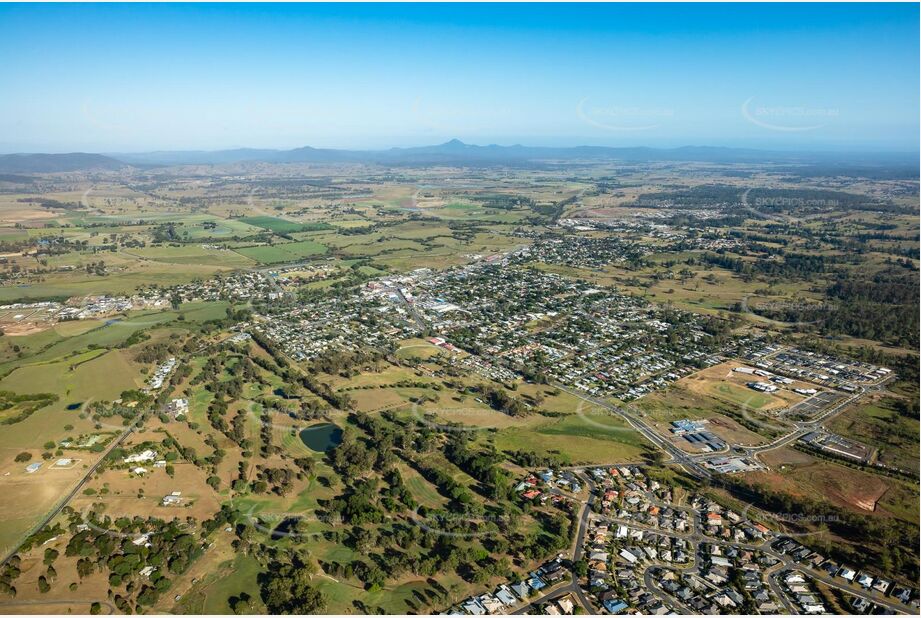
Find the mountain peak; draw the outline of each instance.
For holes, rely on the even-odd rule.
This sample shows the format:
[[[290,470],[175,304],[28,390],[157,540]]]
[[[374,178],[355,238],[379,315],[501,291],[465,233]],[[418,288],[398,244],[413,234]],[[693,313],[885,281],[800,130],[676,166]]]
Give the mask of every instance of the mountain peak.
[[[465,148],[468,146],[463,142],[456,138],[454,138],[445,143],[441,145],[442,147],[455,148]]]

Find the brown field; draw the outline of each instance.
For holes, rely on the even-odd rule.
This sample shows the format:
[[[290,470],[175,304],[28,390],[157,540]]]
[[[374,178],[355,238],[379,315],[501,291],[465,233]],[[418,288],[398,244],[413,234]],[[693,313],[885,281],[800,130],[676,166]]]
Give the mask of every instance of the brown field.
[[[917,522],[918,504],[916,491],[909,491],[908,485],[900,481],[817,459],[793,449],[784,448],[761,455],[761,459],[774,469],[769,472],[752,473],[746,477],[752,481],[795,496],[810,498],[822,497],[834,504],[864,514],[871,513]]]
[[[376,412],[401,406],[408,405],[407,400],[399,395],[394,389],[386,388],[375,388],[376,389],[350,391],[348,394],[356,401],[356,409],[363,412]]]
[[[102,604],[104,614],[117,613],[107,600],[108,581],[105,571],[97,571],[82,579],[77,575],[76,568],[77,557],[67,557],[64,553],[67,543],[67,537],[61,537],[22,556],[21,568],[23,572],[16,581],[17,595],[20,599],[6,599],[0,605],[0,613],[49,614],[89,614],[90,606],[95,600]],[[55,561],[54,567],[57,572],[57,578],[48,592],[43,594],[38,591],[38,578],[45,573],[46,568],[42,561],[45,548],[53,548],[60,552],[60,557]],[[70,583],[78,583],[78,588],[74,591],[69,591]]]
[[[785,447],[779,449],[771,450],[759,455],[759,459],[768,465],[773,468],[781,468],[785,466],[805,465],[816,461],[812,457],[805,453],[792,448]]]
[[[731,360],[702,370],[679,380],[676,384],[695,392],[733,403],[740,403],[739,399],[745,399],[745,395],[750,395],[750,406],[761,411],[771,411],[783,409],[804,399],[801,395],[795,393],[790,389],[815,386],[800,382],[781,387],[773,393],[761,393],[747,387],[745,383],[753,381],[767,381],[764,377],[750,375],[733,371],[734,367],[747,366],[742,362]],[[729,394],[723,391],[722,385],[731,385]],[[762,405],[758,405],[762,401],[766,402]]]
[[[732,419],[722,416],[715,416],[710,418],[709,429],[715,434],[726,441],[731,444],[739,444],[752,446],[760,444],[766,441],[763,437],[754,432],[747,429]]]
[[[104,504],[106,514],[113,516],[154,516],[167,520],[177,517],[184,518],[190,515],[200,521],[212,516],[220,508],[220,501],[212,489],[205,482],[207,475],[204,471],[189,463],[176,461],[174,465],[176,470],[174,478],[170,478],[164,470],[145,466],[149,471],[143,476],[131,475],[127,469],[110,469],[95,477],[86,486],[97,490],[97,494],[90,496],[78,494],[70,503],[76,511],[82,512],[94,504]],[[164,507],[160,505],[162,497],[174,491],[182,491],[182,504],[172,507]],[[99,492],[106,487],[110,493],[104,495]]]
[[[4,497],[0,506],[0,518],[4,522],[0,534],[0,549],[8,551],[48,512],[70,491],[83,474],[83,462],[77,467],[69,469],[51,468],[51,462],[43,462],[43,467],[31,475],[23,471],[27,463],[13,463],[10,456],[8,465],[4,463],[0,477],[0,492]],[[39,455],[31,461],[42,461]]]

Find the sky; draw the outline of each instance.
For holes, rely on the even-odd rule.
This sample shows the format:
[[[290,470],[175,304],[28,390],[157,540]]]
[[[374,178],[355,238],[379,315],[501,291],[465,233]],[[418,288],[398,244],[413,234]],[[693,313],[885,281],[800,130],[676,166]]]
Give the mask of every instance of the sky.
[[[0,152],[128,152],[259,147],[379,148],[432,144],[455,138],[478,144],[653,146],[705,145],[794,150],[919,151],[919,5],[877,4],[565,4],[341,4],[0,4]]]

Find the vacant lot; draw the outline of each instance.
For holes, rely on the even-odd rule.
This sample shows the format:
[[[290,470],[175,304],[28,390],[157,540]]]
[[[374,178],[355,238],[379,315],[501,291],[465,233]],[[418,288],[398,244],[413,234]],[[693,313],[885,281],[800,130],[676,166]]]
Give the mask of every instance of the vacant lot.
[[[769,472],[752,473],[746,477],[752,481],[797,496],[813,499],[823,498],[834,504],[863,514],[874,513],[880,516],[888,516],[914,523],[918,521],[917,487],[913,484],[817,459],[793,449],[780,449],[765,454],[761,457],[773,470]]]
[[[778,390],[772,393],[765,393],[754,390],[747,386],[747,382],[766,382],[769,378],[733,371],[737,367],[746,366],[738,361],[728,361],[700,371],[680,380],[676,384],[692,391],[713,397],[742,408],[767,412],[784,409],[804,398],[793,392],[791,388],[803,386],[803,383],[795,383],[785,387],[778,384]]]
[[[569,415],[557,419],[553,419],[525,430],[518,428],[499,429],[494,439],[498,449],[509,451],[532,451],[542,455],[557,454],[574,463],[616,463],[640,461],[652,448],[639,434],[616,417],[596,415],[585,416]]]
[[[829,429],[845,436],[862,442],[878,449],[878,462],[902,469],[918,472],[919,467],[919,420],[901,415],[896,409],[896,399],[890,398],[876,398],[866,403],[848,408],[829,424]]]

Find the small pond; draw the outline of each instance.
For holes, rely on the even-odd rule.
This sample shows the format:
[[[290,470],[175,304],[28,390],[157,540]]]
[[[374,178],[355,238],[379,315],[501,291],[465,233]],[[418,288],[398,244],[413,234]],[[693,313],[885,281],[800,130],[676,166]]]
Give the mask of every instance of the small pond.
[[[318,452],[324,452],[333,449],[341,443],[342,439],[342,429],[337,425],[330,423],[323,423],[308,427],[302,430],[299,435],[302,442],[309,448]]]
[[[288,517],[279,523],[279,525],[274,528],[271,533],[271,538],[275,540],[291,536],[295,533],[296,527],[300,519],[299,517]]]

